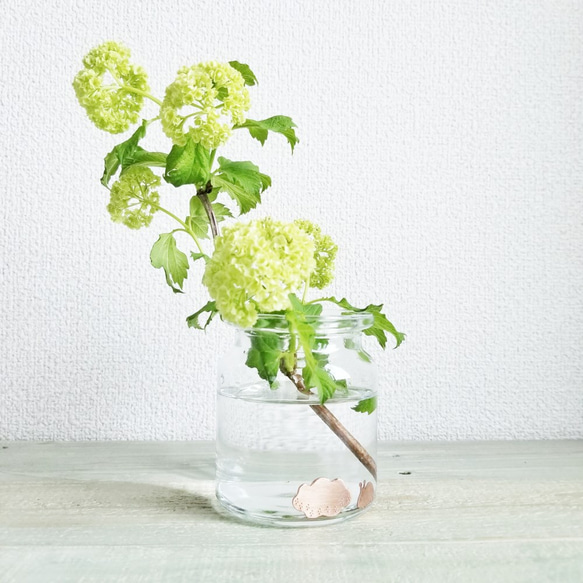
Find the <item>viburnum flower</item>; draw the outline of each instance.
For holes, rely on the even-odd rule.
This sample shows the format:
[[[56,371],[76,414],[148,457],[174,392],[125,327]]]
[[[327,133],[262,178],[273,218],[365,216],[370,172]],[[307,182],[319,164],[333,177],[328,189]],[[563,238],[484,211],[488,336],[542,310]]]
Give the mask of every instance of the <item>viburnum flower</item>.
[[[167,136],[177,145],[184,145],[189,134],[195,143],[202,143],[206,148],[214,149],[226,142],[231,134],[232,124],[242,124],[245,120],[245,113],[250,107],[249,95],[242,74],[228,64],[211,61],[188,67],[183,67],[179,70],[175,81],[167,87],[160,113],[162,127]]]
[[[322,289],[330,284],[334,276],[334,264],[338,248],[330,236],[322,234],[321,228],[318,225],[306,220],[296,220],[295,224],[301,228],[304,232],[312,237],[315,245],[315,249],[314,256],[316,267],[310,278],[310,287]]]
[[[143,68],[130,62],[130,50],[120,43],[108,41],[92,49],[83,60],[84,68],[74,78],[73,85],[78,101],[86,110],[88,116],[98,128],[111,133],[122,133],[138,120],[144,99],[144,94],[149,91],[146,73]],[[104,81],[108,74],[111,78],[111,83]]]
[[[259,313],[266,313],[290,308],[288,295],[297,291],[310,276],[315,268],[314,243],[309,235],[293,223],[284,223],[267,218],[244,223],[237,223],[223,230],[223,234],[217,238],[215,250],[205,269],[203,280],[216,304],[217,309],[225,320],[246,327],[254,326]]]
[[[132,229],[138,229],[151,223],[154,213],[158,210],[159,198],[158,192],[154,189],[162,184],[160,178],[147,167],[132,166],[123,172],[118,180],[112,185],[110,202],[107,207],[113,221],[122,223]]]

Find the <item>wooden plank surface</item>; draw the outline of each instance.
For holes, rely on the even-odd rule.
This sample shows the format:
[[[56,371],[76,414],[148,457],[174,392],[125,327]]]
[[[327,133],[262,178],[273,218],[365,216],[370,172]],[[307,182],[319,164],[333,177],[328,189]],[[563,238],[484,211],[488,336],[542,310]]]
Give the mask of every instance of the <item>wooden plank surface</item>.
[[[378,500],[368,513],[342,524],[310,529],[276,529],[243,524],[223,515],[213,498],[213,447],[212,443],[138,442],[50,443],[0,442],[0,582],[176,582],[348,582],[530,582],[583,583],[583,442],[573,441],[510,442],[386,443],[380,447]]]

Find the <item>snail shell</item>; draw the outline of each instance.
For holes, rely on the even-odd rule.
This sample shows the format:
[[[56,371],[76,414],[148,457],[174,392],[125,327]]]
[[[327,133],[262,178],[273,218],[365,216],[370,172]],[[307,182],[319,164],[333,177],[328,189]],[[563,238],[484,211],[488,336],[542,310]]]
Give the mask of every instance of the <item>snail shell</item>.
[[[350,493],[343,481],[340,479],[329,480],[328,478],[317,478],[310,484],[302,484],[298,489],[297,493],[293,499],[292,504],[295,509],[304,513],[307,518],[316,518],[322,516],[332,517],[340,513],[340,511],[348,505],[350,501]]]

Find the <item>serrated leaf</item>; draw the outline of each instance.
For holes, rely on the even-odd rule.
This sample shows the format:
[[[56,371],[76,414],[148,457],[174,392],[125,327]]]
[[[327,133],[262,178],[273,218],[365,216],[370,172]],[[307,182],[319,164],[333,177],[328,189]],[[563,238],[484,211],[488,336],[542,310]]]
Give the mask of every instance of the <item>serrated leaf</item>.
[[[167,155],[160,152],[152,152],[145,150],[139,146],[137,146],[132,153],[128,154],[122,163],[122,169],[125,170],[130,167],[138,165],[143,166],[166,167]]]
[[[245,214],[255,207],[261,200],[260,194],[262,189],[263,182],[258,167],[253,163],[248,161],[234,162],[222,157],[218,158],[219,167],[218,172],[211,179],[212,185],[223,190],[233,198],[239,207],[241,214]]]
[[[147,124],[146,120],[142,120],[142,124],[137,129],[127,140],[117,145],[106,155],[104,172],[101,179],[101,183],[105,186],[107,186],[111,178],[117,171],[128,154],[135,149],[139,141],[145,136]]]
[[[115,175],[121,166],[122,171],[133,165],[154,166],[165,166],[166,160],[166,155],[159,152],[150,152],[140,147],[138,143],[146,134],[147,121],[143,119],[142,123],[129,139],[117,145],[105,156],[104,163],[104,172],[101,178],[101,183],[107,187],[111,178]]]
[[[257,78],[248,65],[241,63],[237,61],[229,61],[229,65],[238,71],[242,76],[246,85],[251,86],[258,84]]]
[[[228,194],[236,202],[239,207],[240,213],[244,214],[255,208],[260,201],[260,196],[245,190],[244,188],[220,175],[217,175],[212,178],[213,185],[218,186]]]
[[[292,293],[288,295],[293,310],[301,314],[304,314],[310,316],[319,316],[323,310],[322,305],[317,303],[313,304],[303,304],[296,295]]]
[[[263,146],[268,137],[268,130],[256,122],[252,124],[253,120],[247,120],[246,123],[247,124],[239,127],[247,127],[250,134],[253,138],[258,140],[261,144]]]
[[[232,214],[228,207],[227,207],[221,203],[212,203],[211,206],[214,214],[216,218],[217,222],[221,222],[228,218],[233,218]]]
[[[250,161],[232,161],[222,157],[218,157],[219,171],[222,175],[239,184],[248,190],[259,192],[262,186],[262,181],[261,174],[258,167]]]
[[[302,303],[296,295],[292,293],[293,294],[289,294],[289,299],[292,309],[300,314],[303,314],[307,306]]]
[[[277,333],[256,330],[251,335],[251,344],[246,361],[246,365],[257,370],[260,377],[268,382],[271,388],[273,388],[279,369],[283,346],[282,339]]]
[[[261,184],[262,184],[261,188],[261,192],[263,192],[272,185],[272,181],[270,177],[266,174],[260,173]]]
[[[329,372],[322,368],[318,367],[313,367],[306,365],[303,370],[303,377],[307,388],[316,388],[321,402],[323,404],[332,397],[338,388],[337,384]]]
[[[318,315],[315,311],[317,305],[305,305],[293,294],[289,294],[289,298],[292,309],[287,312],[288,321],[292,316],[292,320],[290,323],[298,333],[304,351],[309,353],[308,359],[313,359],[312,349],[314,348],[315,336],[315,330],[313,325],[306,320],[306,315]],[[311,314],[307,314],[306,310],[314,312]]]
[[[372,414],[376,410],[377,404],[377,397],[370,397],[372,398],[365,399],[357,403],[356,407],[352,407],[352,410],[363,413]]]
[[[209,234],[209,221],[208,216],[200,199],[197,195],[193,195],[190,200],[189,210],[190,214],[185,221],[188,226],[197,238],[208,238]]]
[[[219,193],[220,193],[220,188],[216,187],[213,187],[211,191],[207,195],[210,202],[215,202]]]
[[[182,293],[181,289],[184,281],[188,275],[188,260],[186,255],[177,249],[174,236],[171,233],[161,234],[152,248],[150,255],[151,264],[156,268],[163,268],[165,273],[166,281],[174,293]]]
[[[207,255],[203,253],[199,253],[191,252],[191,256],[192,260],[196,262],[197,260],[202,259],[203,259],[205,263],[209,263],[207,262],[210,261],[210,257]]]
[[[107,154],[104,159],[104,171],[100,181],[102,185],[108,187],[109,182],[112,176],[114,176],[120,166],[119,160],[114,147],[114,149]]]
[[[199,310],[193,314],[186,318],[187,323],[188,327],[202,330],[206,329],[218,312],[215,301],[209,301]],[[204,325],[199,324],[199,317],[204,313],[210,313]]]
[[[199,143],[194,143],[189,135],[185,146],[174,145],[167,157],[164,179],[171,184],[177,187],[187,184],[193,184],[200,188],[205,186],[208,182],[210,178],[211,155],[210,151]]]
[[[235,126],[235,129],[243,128],[247,128],[251,136],[259,141],[263,146],[267,139],[269,131],[281,134],[286,138],[293,152],[295,146],[299,141],[293,128],[297,127],[291,118],[287,116],[279,115],[262,120],[256,120],[248,119],[242,124]]]
[[[364,335],[374,336],[382,347],[385,348],[387,339],[385,331],[393,335],[396,341],[395,349],[404,341],[406,335],[396,330],[395,326],[391,323],[383,313],[381,313],[382,305],[377,306],[371,305],[363,310],[372,314],[374,318],[373,326],[364,330]]]
[[[396,341],[395,349],[404,341],[406,334],[398,332],[394,325],[391,323],[381,311],[383,307],[382,303],[378,305],[371,304],[363,308],[357,308],[353,306],[343,297],[340,301],[334,297],[320,299],[320,301],[329,301],[351,312],[360,313],[366,312],[373,316],[373,325],[363,331],[365,335],[374,336],[377,340],[383,349],[386,347],[387,337],[385,332],[388,332],[394,336]]]
[[[346,389],[345,381],[336,381],[333,377],[324,367],[327,361],[326,356],[313,352],[316,345],[316,333],[314,327],[309,321],[310,317],[318,316],[321,312],[322,306],[318,304],[311,304],[305,305],[293,294],[289,295],[291,309],[286,311],[286,317],[289,323],[292,333],[296,333],[304,353],[305,365],[302,372],[306,388],[316,388],[322,405],[339,389]]]

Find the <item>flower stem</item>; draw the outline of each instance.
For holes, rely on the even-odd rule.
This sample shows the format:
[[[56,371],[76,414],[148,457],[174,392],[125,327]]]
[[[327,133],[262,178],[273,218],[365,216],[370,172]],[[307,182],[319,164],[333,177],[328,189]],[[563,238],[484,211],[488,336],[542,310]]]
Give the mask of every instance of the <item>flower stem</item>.
[[[325,405],[310,405],[311,408],[320,418],[338,437],[357,458],[370,473],[376,482],[377,479],[377,469],[376,462],[364,447],[346,428],[330,410]]]
[[[302,303],[305,303],[303,304],[308,305],[316,303],[323,301],[324,301],[328,298],[316,298],[318,299],[311,300],[307,302],[306,303],[303,299]]]
[[[181,224],[185,231],[191,236],[195,243],[200,253],[204,253],[203,249],[197,237],[188,226],[188,225],[174,214],[166,209],[158,205],[152,205],[158,210],[159,210],[166,214],[175,220],[180,224]]]
[[[375,480],[377,479],[377,469],[376,462],[364,447],[325,405],[318,404],[308,405],[318,416],[337,436],[370,473]],[[282,359],[280,369],[292,382],[301,394],[311,395],[311,391],[306,387],[302,376],[297,370],[295,365],[292,370],[287,369]]]
[[[308,291],[310,280],[310,278],[308,277],[305,282],[303,294],[302,299],[302,303],[305,303]]]
[[[125,90],[126,91],[141,95],[149,99],[154,102],[158,105],[160,106],[162,105],[162,101],[153,96],[149,93],[133,87],[126,85],[121,85],[120,88]]]
[[[190,235],[189,231],[183,228],[176,228],[178,229],[173,229],[171,232],[171,234],[174,234],[176,232],[182,232],[186,233]]]
[[[120,88],[125,90],[129,92],[135,93],[143,96],[151,100],[160,106],[162,105],[162,101],[151,95],[150,93],[128,85],[125,85],[114,72],[110,67],[105,67],[111,76],[119,86]]]

